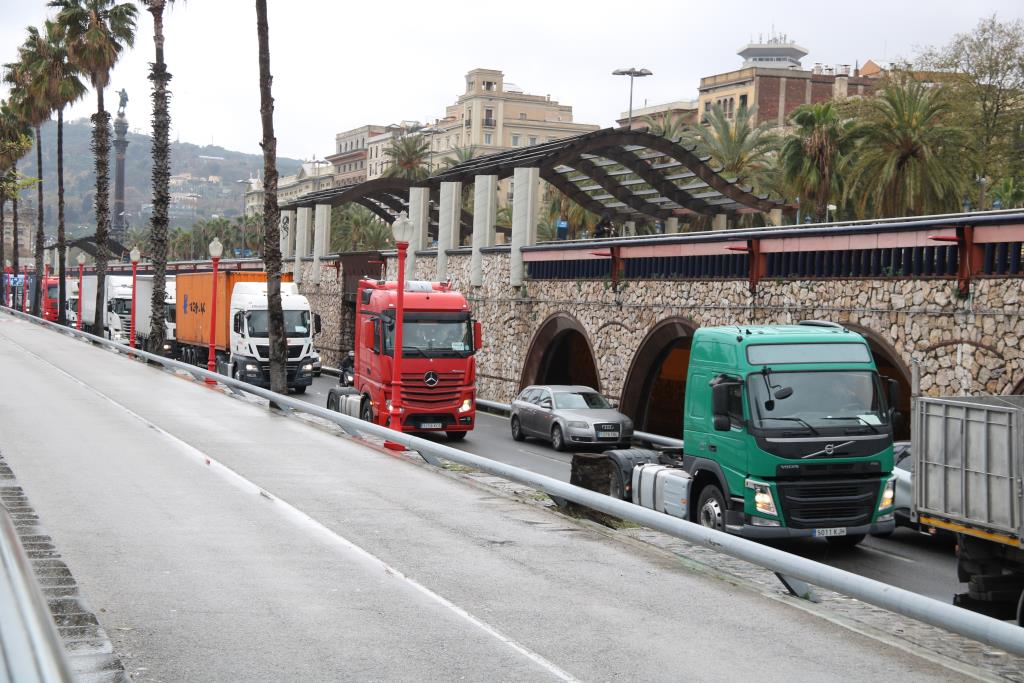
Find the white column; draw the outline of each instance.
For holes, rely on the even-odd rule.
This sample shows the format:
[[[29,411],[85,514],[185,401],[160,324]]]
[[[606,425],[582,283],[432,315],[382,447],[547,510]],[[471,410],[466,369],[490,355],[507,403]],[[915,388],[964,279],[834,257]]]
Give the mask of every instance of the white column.
[[[321,260],[326,254],[329,246],[331,225],[331,204],[319,204],[315,206],[314,221],[313,257],[312,282],[318,285],[321,280],[321,270],[320,266]]]
[[[718,213],[720,214],[715,214],[712,223],[712,230],[723,230],[727,229],[728,224],[727,222],[728,218],[727,214],[723,213]]]
[[[300,283],[302,279],[301,270],[301,259],[308,254],[309,234],[310,225],[312,217],[312,207],[300,207],[297,212],[297,221],[295,241],[295,249],[293,273],[294,283]]]
[[[667,234],[679,233],[679,217],[671,217],[666,220],[665,230]]]
[[[783,215],[781,209],[772,209],[769,213],[769,217],[770,221],[773,226],[779,227],[783,225]]]
[[[439,282],[447,279],[447,250],[459,245],[461,209],[461,182],[442,182],[440,188],[440,199],[437,254],[436,263],[436,277]]]
[[[510,285],[521,286],[525,278],[525,266],[521,251],[522,247],[536,243],[537,213],[539,194],[539,169],[535,167],[514,168],[513,185],[513,208],[510,262]]]
[[[427,245],[429,224],[430,194],[429,187],[412,187],[409,192],[409,218],[413,224],[413,233],[406,259],[406,271],[405,276],[408,281],[415,278],[416,251],[425,249]]]
[[[280,246],[283,259],[294,258],[296,226],[296,212],[293,210],[281,211],[280,234]]]
[[[495,230],[497,203],[497,175],[476,175],[474,189],[474,215],[472,241],[471,286],[481,286],[483,281],[481,248],[493,246]]]

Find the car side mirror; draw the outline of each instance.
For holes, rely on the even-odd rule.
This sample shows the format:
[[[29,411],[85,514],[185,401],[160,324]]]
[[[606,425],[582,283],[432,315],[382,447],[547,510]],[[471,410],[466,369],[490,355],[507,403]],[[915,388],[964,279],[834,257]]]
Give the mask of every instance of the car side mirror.
[[[480,321],[474,321],[473,325],[474,341],[474,350],[478,351],[482,349],[482,325]]]
[[[361,334],[363,347],[370,350],[374,349],[375,345],[375,341],[374,337],[375,327],[373,320],[364,320],[362,324]]]
[[[322,325],[321,316],[318,314],[313,314],[313,325],[314,335],[319,335],[322,330]]]
[[[541,408],[550,410],[552,407],[552,403],[551,399],[545,398],[539,404]]]

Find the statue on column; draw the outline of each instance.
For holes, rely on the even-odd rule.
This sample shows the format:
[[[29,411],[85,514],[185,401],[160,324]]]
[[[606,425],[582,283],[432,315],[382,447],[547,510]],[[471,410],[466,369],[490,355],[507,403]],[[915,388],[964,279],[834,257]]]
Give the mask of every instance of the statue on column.
[[[128,102],[128,95],[125,89],[123,88],[118,92],[119,98],[119,104],[117,112],[119,116],[124,116],[125,108]]]

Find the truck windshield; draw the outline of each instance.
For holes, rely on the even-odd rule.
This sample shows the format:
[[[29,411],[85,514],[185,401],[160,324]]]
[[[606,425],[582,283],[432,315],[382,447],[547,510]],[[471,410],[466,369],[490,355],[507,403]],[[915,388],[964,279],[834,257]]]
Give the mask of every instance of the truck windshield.
[[[469,355],[473,350],[471,322],[467,319],[463,320],[410,319],[406,317],[403,331],[403,357],[425,356],[430,357],[449,357]],[[389,354],[393,352],[394,328],[389,323],[386,327],[385,346],[385,353]]]
[[[59,285],[49,285],[47,288],[47,298],[53,299],[57,299],[59,296],[59,291],[58,293]]]
[[[811,372],[786,372],[754,373],[748,376],[747,383],[751,415],[754,426],[762,429],[799,428],[802,423],[815,429],[838,426],[851,427],[858,425],[874,428],[888,423],[888,416],[877,374],[872,371],[815,371]],[[775,398],[782,388],[791,388],[793,393],[784,398]]]
[[[130,315],[131,311],[131,300],[129,299],[114,298],[110,300],[109,307],[110,305],[110,311],[119,315]]]
[[[309,311],[303,310],[283,310],[285,333],[286,337],[308,337],[310,332],[309,321],[310,316]],[[246,317],[249,337],[262,338],[268,337],[268,311],[250,311]]]

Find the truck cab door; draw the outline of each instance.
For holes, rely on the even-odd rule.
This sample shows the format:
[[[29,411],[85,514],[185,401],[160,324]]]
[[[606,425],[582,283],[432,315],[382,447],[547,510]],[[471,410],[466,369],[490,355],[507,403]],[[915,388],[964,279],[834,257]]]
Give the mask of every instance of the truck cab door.
[[[745,479],[747,471],[747,453],[745,436],[748,422],[745,413],[745,388],[742,383],[728,385],[728,403],[726,415],[728,416],[728,430],[720,430],[712,427],[707,436],[707,449],[709,454],[721,467],[727,478],[732,478],[728,483],[733,493],[742,493],[743,489],[737,486],[737,480]]]

